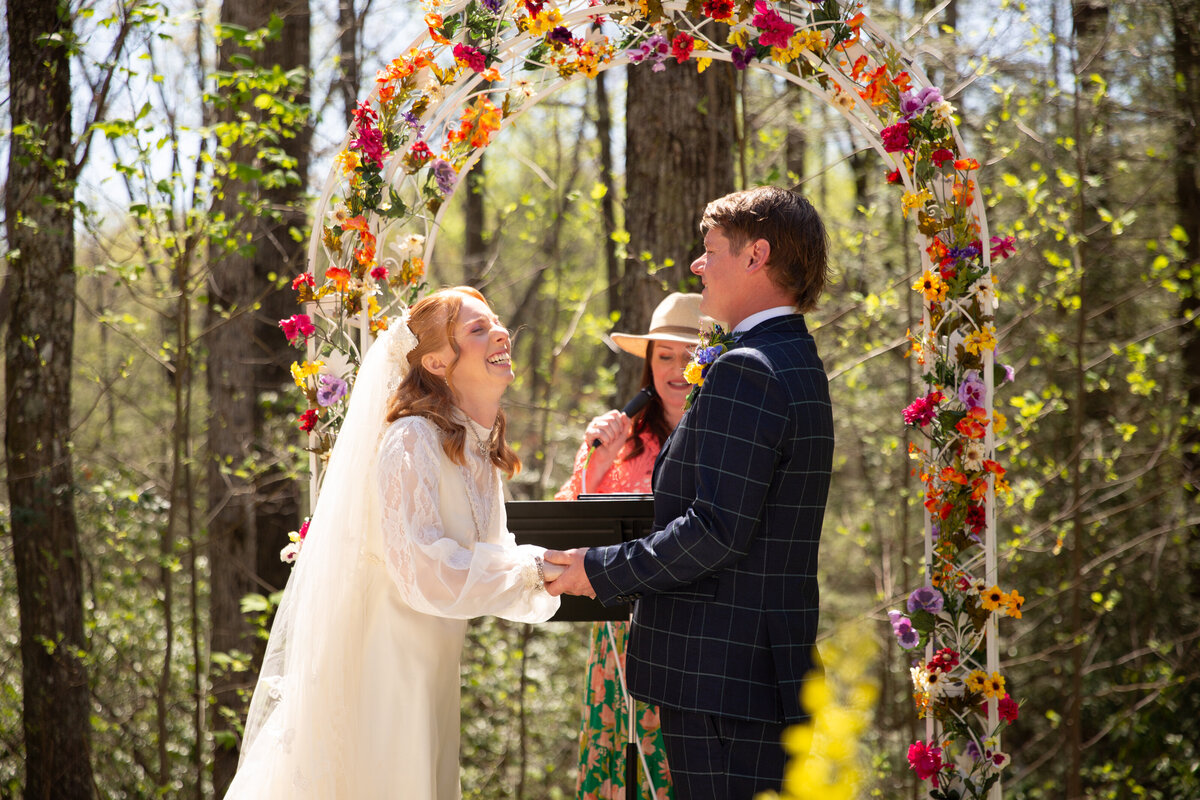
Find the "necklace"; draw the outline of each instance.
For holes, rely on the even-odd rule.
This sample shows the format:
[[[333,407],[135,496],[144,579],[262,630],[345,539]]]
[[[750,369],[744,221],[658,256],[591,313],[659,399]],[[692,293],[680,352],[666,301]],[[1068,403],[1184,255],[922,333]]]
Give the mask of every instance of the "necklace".
[[[494,430],[495,422],[489,432],[488,442],[484,442],[475,428],[475,423],[468,417],[466,421],[466,428],[472,435],[476,442],[477,451],[481,457],[486,457],[490,449],[490,444]]]

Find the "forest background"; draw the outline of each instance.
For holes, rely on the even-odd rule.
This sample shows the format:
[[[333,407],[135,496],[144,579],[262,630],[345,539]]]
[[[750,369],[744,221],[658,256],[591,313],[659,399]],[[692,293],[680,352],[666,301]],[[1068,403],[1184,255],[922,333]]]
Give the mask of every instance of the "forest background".
[[[4,37],[5,262],[0,322],[5,327],[5,493],[0,522],[0,797],[220,797],[236,760],[237,729],[272,601],[288,574],[278,555],[307,508],[307,458],[295,420],[303,405],[287,371],[294,356],[276,322],[296,311],[290,280],[303,270],[311,207],[372,75],[422,28],[417,6],[392,0],[7,0]],[[1000,445],[1016,498],[999,512],[1001,581],[1026,595],[1023,618],[1002,625],[1002,670],[1022,710],[1005,739],[1007,796],[1037,798],[1200,797],[1200,510],[1196,507],[1200,347],[1196,324],[1200,253],[1200,4],[1195,0],[1038,0],[1014,2],[880,0],[865,10],[906,45],[956,106],[969,153],[977,158],[993,233],[1016,236],[1018,253],[998,267],[1000,359],[1017,375],[996,401],[1010,422]],[[670,64],[660,73],[634,66],[571,85],[508,128],[455,195],[427,275],[430,285],[477,284],[517,335],[509,430],[526,467],[509,488],[514,499],[546,499],[567,476],[586,420],[626,398],[639,370],[602,344],[609,330],[641,331],[665,291],[693,287],[685,267],[700,251],[695,221],[708,198],[759,183],[800,186],[822,210],[833,238],[837,278],[810,321],[830,374],[838,428],[837,472],[822,543],[823,638],[842,630],[880,643],[872,670],[883,693],[864,743],[870,796],[921,797],[904,752],[925,730],[913,711],[907,659],[894,643],[884,614],[922,581],[919,482],[911,473],[900,409],[922,392],[904,332],[919,322],[918,257],[882,165],[836,111],[761,72]],[[473,622],[464,664],[464,796],[473,798],[572,796],[587,626],[524,626],[488,619]]]

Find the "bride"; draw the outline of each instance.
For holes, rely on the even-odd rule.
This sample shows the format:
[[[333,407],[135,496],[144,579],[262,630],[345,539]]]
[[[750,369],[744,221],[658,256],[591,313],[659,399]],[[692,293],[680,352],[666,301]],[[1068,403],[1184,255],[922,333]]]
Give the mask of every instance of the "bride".
[[[559,569],[541,562],[542,549],[516,543],[506,524],[499,472],[512,476],[520,462],[506,440],[500,397],[514,378],[509,355],[510,335],[476,289],[459,287],[435,292],[392,323],[364,358],[305,541],[276,616],[246,723],[239,766],[225,800],[370,800],[379,799],[454,800],[459,797],[459,660],[469,617],[495,615],[519,622],[541,622],[552,616],[560,602],[543,589],[547,571]]]

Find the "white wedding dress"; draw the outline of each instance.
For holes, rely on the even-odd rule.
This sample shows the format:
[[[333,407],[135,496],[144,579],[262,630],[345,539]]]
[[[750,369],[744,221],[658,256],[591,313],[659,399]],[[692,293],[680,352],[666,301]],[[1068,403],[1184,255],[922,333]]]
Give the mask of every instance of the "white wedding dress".
[[[534,559],[542,549],[516,543],[507,528],[498,470],[472,447],[475,438],[468,431],[465,467],[452,462],[442,450],[440,430],[425,417],[404,417],[389,425],[378,444],[358,502],[331,501],[332,511],[322,514],[328,492],[343,491],[352,499],[356,484],[342,474],[354,471],[335,449],[318,507],[276,619],[247,722],[240,765],[225,800],[455,800],[459,797],[460,659],[468,617],[494,615],[521,622],[546,621],[560,605],[540,587]],[[485,441],[489,430],[461,416]]]

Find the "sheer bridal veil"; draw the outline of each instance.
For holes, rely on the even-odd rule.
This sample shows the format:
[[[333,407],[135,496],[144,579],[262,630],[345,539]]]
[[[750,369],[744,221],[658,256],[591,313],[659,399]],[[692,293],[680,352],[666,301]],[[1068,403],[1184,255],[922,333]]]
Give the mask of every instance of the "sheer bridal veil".
[[[388,330],[368,349],[353,386],[346,415],[331,454],[308,531],[276,615],[245,726],[238,772],[225,798],[275,797],[268,786],[291,798],[294,788],[314,797],[342,796],[356,772],[343,743],[353,741],[354,715],[360,695],[364,626],[362,585],[365,577],[367,537],[380,529],[380,503],[375,473],[378,443],[385,428],[387,401],[408,368],[407,356],[416,344],[405,315],[394,317]]]

